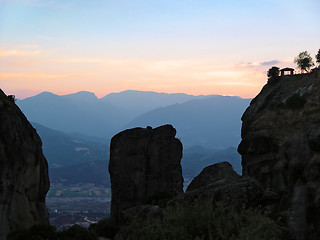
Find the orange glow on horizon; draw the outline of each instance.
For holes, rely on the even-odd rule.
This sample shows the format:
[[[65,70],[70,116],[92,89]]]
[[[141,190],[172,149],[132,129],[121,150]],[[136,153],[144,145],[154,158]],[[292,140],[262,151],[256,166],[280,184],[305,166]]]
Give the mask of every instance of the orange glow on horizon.
[[[194,59],[190,60],[178,59],[116,59],[83,57],[75,58],[56,56],[36,47],[28,51],[17,49],[0,49],[3,55],[0,59],[3,67],[6,71],[0,70],[0,76],[1,88],[9,94],[13,94],[22,99],[44,91],[48,91],[59,95],[63,95],[81,91],[88,91],[93,92],[100,98],[112,92],[119,92],[127,90],[134,90],[173,93],[184,93],[194,95],[210,95],[214,94],[236,96],[251,98],[256,96],[266,82],[266,67],[259,64],[234,64],[226,62],[218,62],[212,59],[200,60]]]

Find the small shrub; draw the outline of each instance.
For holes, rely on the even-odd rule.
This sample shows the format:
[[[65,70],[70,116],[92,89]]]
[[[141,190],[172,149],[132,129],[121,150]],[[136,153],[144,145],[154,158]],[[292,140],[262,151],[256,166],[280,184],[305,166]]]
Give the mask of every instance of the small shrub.
[[[115,236],[119,229],[114,219],[110,217],[111,218],[105,218],[94,224],[91,224],[89,227],[89,231],[93,233],[95,235],[99,237],[113,238]]]
[[[8,95],[8,99],[12,102],[14,103],[16,100],[15,95]]]
[[[58,240],[57,236],[56,229],[55,227],[47,224],[36,224],[38,225],[34,225],[28,229],[24,230],[19,230],[13,231],[7,235],[7,240],[27,240],[25,239],[34,240]]]
[[[251,209],[244,209],[237,211],[231,207],[222,202],[214,205],[211,200],[197,200],[193,203],[185,203],[174,206],[167,207],[164,211],[163,217],[158,219],[150,218],[144,221],[138,218],[132,219],[131,228],[133,232],[132,239],[136,240],[197,240],[215,239],[224,240],[256,239],[263,240],[273,240],[278,239],[280,232],[279,228],[275,222],[269,218],[261,214],[257,210]]]
[[[46,224],[36,224],[38,225],[34,225],[28,229],[24,230],[20,230],[14,231],[8,234],[7,239],[8,240],[95,240],[96,238],[93,233],[89,232],[86,228],[76,225],[74,225],[67,229],[60,232],[56,232],[56,227]]]
[[[312,150],[318,152],[320,151],[320,135],[318,135],[318,136],[309,140],[309,145]]]
[[[303,108],[306,102],[306,97],[305,95],[301,95],[297,93],[289,97],[286,101],[286,107],[292,109],[299,109]]]
[[[96,238],[93,233],[92,233],[85,228],[81,226],[77,225],[74,225],[69,228],[60,232],[59,235],[59,240],[95,240]]]
[[[155,193],[148,197],[146,203],[148,204],[157,205],[161,207],[166,207],[164,206],[168,203],[167,202],[174,198],[174,194],[173,192],[165,191],[156,191]]]

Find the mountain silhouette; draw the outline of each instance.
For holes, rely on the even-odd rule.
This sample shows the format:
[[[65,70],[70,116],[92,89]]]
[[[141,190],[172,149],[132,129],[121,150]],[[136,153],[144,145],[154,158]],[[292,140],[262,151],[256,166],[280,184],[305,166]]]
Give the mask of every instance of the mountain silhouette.
[[[96,97],[94,93],[83,91],[72,94],[59,96],[49,92],[44,92],[32,97],[22,100],[18,100],[17,104],[31,122],[35,122],[52,129],[67,133],[75,133],[103,138],[109,141],[113,135],[128,128],[149,126],[156,127],[165,124],[171,124],[177,129],[178,135],[181,139],[185,147],[191,147],[197,145],[204,146],[211,149],[223,149],[232,146],[236,146],[240,140],[240,119],[243,112],[249,104],[250,99],[243,99],[239,97],[233,97],[216,95],[204,96],[196,96],[179,93],[173,94],[127,90],[119,93],[111,93],[100,99]]]
[[[177,135],[183,143],[185,147],[191,147],[197,145],[204,146],[211,149],[223,149],[232,146],[237,146],[240,141],[241,115],[247,107],[249,105],[250,99],[243,99],[239,97],[217,96],[209,96],[205,98],[192,100],[184,103],[171,105],[166,107],[158,108],[141,115],[129,123],[125,128],[150,126],[154,127],[165,124],[172,124],[177,130]]]
[[[134,118],[142,114],[152,110],[156,108],[168,106],[173,104],[186,102],[193,99],[203,98],[207,97],[202,95],[198,96],[190,95],[182,93],[175,93],[171,94],[165,93],[160,93],[149,91],[142,91],[129,90],[118,93],[111,93],[107,95],[100,100],[110,103],[115,106],[121,109],[127,113],[129,118]]]
[[[126,121],[124,117],[124,113],[120,111],[110,103],[104,102],[97,98],[93,93],[87,92],[80,92],[73,94],[61,96],[47,92],[43,92],[35,96],[22,100],[18,100],[17,104],[31,122],[35,122],[53,129],[69,133],[73,133],[73,132],[100,137],[109,137],[115,133]]]

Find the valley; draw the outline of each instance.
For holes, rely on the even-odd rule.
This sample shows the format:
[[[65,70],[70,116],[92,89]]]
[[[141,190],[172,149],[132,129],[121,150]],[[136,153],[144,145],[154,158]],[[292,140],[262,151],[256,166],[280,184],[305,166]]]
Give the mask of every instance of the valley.
[[[99,100],[93,93],[83,92],[61,96],[46,92],[24,100],[18,100],[17,103],[28,118],[42,139],[43,151],[49,166],[49,175],[51,186],[47,195],[46,201],[50,216],[50,223],[60,229],[76,223],[85,226],[104,217],[109,216],[111,196],[110,179],[108,171],[109,157],[109,144],[112,134],[127,128],[151,126],[156,127],[161,124],[172,123],[177,129],[177,135],[183,143],[183,155],[181,163],[185,189],[194,177],[198,175],[203,168],[209,165],[223,161],[229,161],[237,172],[241,174],[241,160],[236,148],[240,140],[240,116],[251,100],[237,97],[228,97],[216,95],[208,96],[195,96],[184,94],[169,94],[150,92],[127,91],[123,92],[110,94]],[[231,111],[225,112],[225,107]]]

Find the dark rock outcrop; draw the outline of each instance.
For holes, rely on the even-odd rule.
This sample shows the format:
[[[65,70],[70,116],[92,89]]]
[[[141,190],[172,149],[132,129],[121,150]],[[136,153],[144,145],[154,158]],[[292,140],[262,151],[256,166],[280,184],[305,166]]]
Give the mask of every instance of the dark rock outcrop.
[[[34,129],[14,102],[14,98],[10,96],[8,98],[0,89],[0,240],[5,240],[8,232],[12,230],[27,228],[36,223],[44,222],[48,222],[48,215],[45,203],[46,194],[49,188],[48,168],[46,160],[42,152],[42,145],[41,140]]]
[[[120,211],[123,209],[135,206],[146,204],[148,199],[160,191],[168,192],[174,196],[183,192],[183,183],[182,172],[180,163],[182,156],[182,144],[175,136],[177,131],[170,125],[165,125],[154,129],[150,127],[129,129],[119,133],[112,138],[110,148],[110,156],[109,169],[112,191],[111,214],[118,222]]]
[[[265,191],[263,187],[255,179],[248,177],[243,177],[239,175],[233,170],[232,165],[227,162],[223,162],[214,164],[207,167],[192,181],[187,189],[186,193],[178,196],[168,204],[172,204],[177,202],[186,201],[191,202],[197,199],[210,199],[214,202],[224,201],[232,207],[239,208],[246,206],[246,207],[259,205],[260,201],[264,199]]]
[[[274,85],[267,84],[252,102],[242,117],[242,141],[237,150],[242,156],[243,175],[248,177],[252,177],[258,180],[267,188],[275,192],[281,197],[277,207],[278,211],[284,218],[296,239],[319,239],[320,233],[320,120],[320,86],[319,69],[315,73],[280,77],[279,82]]]
[[[238,179],[239,175],[235,172],[231,164],[227,162],[222,162],[220,163],[219,163],[208,166],[202,170],[200,174],[193,179],[189,185],[186,191],[191,191],[221,180],[226,181],[231,180]]]

